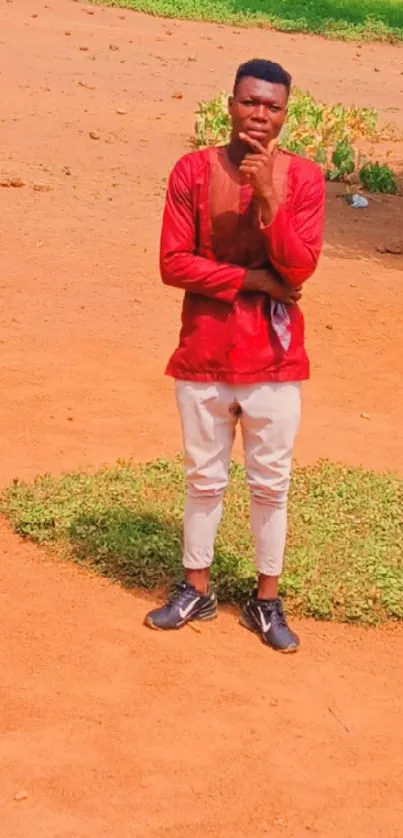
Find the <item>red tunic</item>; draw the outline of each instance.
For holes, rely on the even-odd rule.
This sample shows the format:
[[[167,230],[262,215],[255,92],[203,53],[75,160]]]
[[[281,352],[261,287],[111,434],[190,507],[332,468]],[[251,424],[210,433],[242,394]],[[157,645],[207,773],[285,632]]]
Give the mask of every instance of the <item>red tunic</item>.
[[[185,290],[180,342],[168,365],[166,373],[178,379],[202,382],[217,381],[233,384],[246,384],[259,382],[304,380],[309,377],[309,363],[304,344],[304,319],[298,305],[288,307],[291,324],[291,341],[288,351],[284,350],[271,324],[269,298],[265,294],[240,292],[247,269],[270,265],[292,285],[299,286],[315,272],[322,244],[325,195],[324,179],[321,170],[311,161],[282,151],[277,154],[274,167],[274,181],[281,205],[269,226],[261,225],[251,186],[241,183],[237,170],[229,164],[225,149],[209,149],[186,155],[176,164],[169,181],[161,236],[160,267],[163,283]]]

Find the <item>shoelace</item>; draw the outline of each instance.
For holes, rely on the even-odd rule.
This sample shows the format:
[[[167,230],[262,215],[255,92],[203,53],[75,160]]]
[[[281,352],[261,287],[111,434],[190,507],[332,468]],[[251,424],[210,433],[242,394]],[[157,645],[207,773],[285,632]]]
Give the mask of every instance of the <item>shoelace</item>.
[[[260,608],[262,608],[267,616],[272,620],[274,619],[277,623],[283,626],[287,627],[287,623],[286,616],[281,603],[277,602],[272,604],[266,604],[266,606],[260,605]]]
[[[178,599],[183,599],[181,598],[187,599],[189,594],[191,593],[191,590],[184,581],[176,585],[172,592],[167,604],[170,606],[175,603],[176,603]]]

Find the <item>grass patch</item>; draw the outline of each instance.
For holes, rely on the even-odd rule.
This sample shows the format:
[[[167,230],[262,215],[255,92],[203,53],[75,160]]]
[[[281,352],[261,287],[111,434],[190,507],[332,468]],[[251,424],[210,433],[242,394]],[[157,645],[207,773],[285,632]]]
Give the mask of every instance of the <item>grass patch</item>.
[[[266,27],[289,32],[302,32],[318,34],[332,39],[349,40],[373,40],[393,42],[403,40],[403,8],[401,0],[307,0],[303,3],[298,0],[94,0],[107,5],[127,8],[157,16],[172,18],[201,20],[233,25]]]
[[[296,88],[292,91],[289,103],[288,118],[280,139],[280,145],[290,151],[312,159],[322,167],[328,180],[337,181],[349,180],[352,176],[357,175],[357,180],[370,191],[388,192],[394,195],[398,190],[398,181],[386,162],[376,163],[365,161],[359,149],[359,141],[374,141],[381,138],[381,134],[378,125],[378,115],[375,109],[352,107],[345,107],[341,104],[327,105],[316,100],[308,93]],[[194,142],[197,148],[225,144],[229,141],[231,126],[227,107],[228,95],[221,93],[208,102],[202,102],[197,106]],[[386,126],[382,131],[382,137],[397,138],[397,133],[393,126]]]
[[[286,568],[281,587],[290,613],[330,620],[370,623],[403,617],[403,529],[402,525],[403,481],[396,477],[348,468],[324,462],[311,467],[297,469],[294,474],[290,502],[290,526]],[[30,485],[16,482],[2,495],[1,510],[11,521],[17,533],[43,544],[59,546],[68,557],[87,563],[98,572],[129,586],[141,586],[149,589],[181,578],[181,535],[184,489],[181,461],[156,461],[134,468],[123,462],[113,469],[103,469],[92,475],[68,474],[58,478],[43,476]],[[248,524],[249,500],[242,467],[234,465],[227,499],[225,516],[219,533],[214,571],[214,582],[221,600],[237,602],[252,588],[254,576],[253,553]]]

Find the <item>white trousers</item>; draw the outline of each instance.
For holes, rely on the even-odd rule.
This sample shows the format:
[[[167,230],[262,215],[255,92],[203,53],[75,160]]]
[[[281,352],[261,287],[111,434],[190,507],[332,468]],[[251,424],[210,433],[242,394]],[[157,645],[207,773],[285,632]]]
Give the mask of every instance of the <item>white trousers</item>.
[[[218,383],[198,383],[176,380],[176,396],[182,424],[187,484],[187,493],[184,521],[184,567],[191,569],[209,568],[213,560],[215,539],[223,508],[223,497],[227,484],[232,450],[237,422],[241,424],[247,479],[251,494],[251,508],[250,521],[255,544],[257,569],[259,573],[278,577],[282,571],[287,529],[287,504],[293,447],[300,420],[301,408],[301,383],[269,383],[235,386]]]

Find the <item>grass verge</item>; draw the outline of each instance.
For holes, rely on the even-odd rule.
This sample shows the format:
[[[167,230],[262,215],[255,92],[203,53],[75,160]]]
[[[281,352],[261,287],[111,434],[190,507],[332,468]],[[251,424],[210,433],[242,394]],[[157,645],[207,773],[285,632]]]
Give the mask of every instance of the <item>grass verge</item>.
[[[290,500],[290,526],[286,567],[281,587],[290,613],[328,620],[370,623],[403,618],[403,479],[321,462],[312,467],[295,469]],[[12,523],[16,532],[41,544],[57,545],[66,556],[88,564],[98,572],[129,586],[153,587],[181,578],[181,525],[184,491],[181,461],[160,461],[136,467],[123,463],[112,469],[103,469],[92,475],[68,474],[58,478],[47,476],[39,478],[32,484],[15,483],[3,493],[0,509]],[[242,468],[234,464],[224,519],[220,530],[214,567],[214,582],[221,600],[238,602],[252,586],[254,576],[253,553],[248,524],[248,496]]]
[[[403,40],[403,8],[401,0],[308,0],[304,4],[298,0],[93,0],[106,5],[127,8],[157,16],[182,19],[194,19],[232,25],[266,27],[288,32],[300,32],[318,34],[329,38],[343,40],[374,40],[392,42]]]

